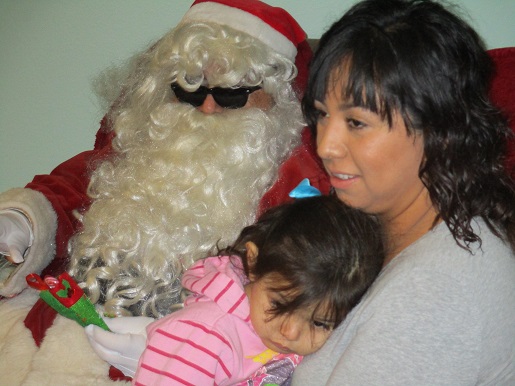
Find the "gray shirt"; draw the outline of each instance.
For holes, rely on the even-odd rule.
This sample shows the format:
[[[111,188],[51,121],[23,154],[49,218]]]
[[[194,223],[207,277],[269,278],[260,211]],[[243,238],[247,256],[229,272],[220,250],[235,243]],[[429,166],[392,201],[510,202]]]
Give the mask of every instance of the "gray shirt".
[[[505,385],[515,385],[515,257],[508,246],[490,232],[482,221],[478,220],[474,225],[482,240],[482,247],[472,245],[472,254],[457,245],[446,225],[442,223],[395,257],[385,268],[362,300],[335,331],[320,351],[305,358],[294,373],[293,385]]]

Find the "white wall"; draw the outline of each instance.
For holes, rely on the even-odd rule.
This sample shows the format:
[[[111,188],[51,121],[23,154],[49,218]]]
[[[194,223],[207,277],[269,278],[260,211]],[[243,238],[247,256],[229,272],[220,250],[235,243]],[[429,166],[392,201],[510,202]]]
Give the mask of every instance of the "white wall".
[[[190,0],[95,0],[77,1],[55,0],[0,0],[0,191],[29,182],[35,174],[46,174],[59,163],[82,151],[92,147],[98,123],[104,112],[99,106],[91,88],[92,79],[110,65],[117,64],[154,41],[175,25],[190,5]],[[470,16],[471,22],[483,36],[489,48],[515,46],[515,0],[457,0]],[[355,0],[265,0],[270,4],[285,8],[298,20],[310,37],[316,38],[352,4]]]

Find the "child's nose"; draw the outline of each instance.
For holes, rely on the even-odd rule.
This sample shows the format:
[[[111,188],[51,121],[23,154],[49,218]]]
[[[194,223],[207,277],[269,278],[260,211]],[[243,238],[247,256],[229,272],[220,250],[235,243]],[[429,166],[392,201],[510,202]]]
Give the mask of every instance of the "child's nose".
[[[299,320],[293,316],[286,316],[282,322],[280,331],[283,336],[287,339],[291,341],[298,340],[300,336],[302,328],[301,324]]]

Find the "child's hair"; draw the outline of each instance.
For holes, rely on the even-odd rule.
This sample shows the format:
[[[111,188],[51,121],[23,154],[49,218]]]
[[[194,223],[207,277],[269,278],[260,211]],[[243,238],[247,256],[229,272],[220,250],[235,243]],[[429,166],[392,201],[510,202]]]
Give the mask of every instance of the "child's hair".
[[[292,312],[303,307],[316,305],[313,315],[322,306],[327,306],[326,318],[334,322],[335,328],[359,301],[381,269],[384,257],[383,238],[378,221],[373,217],[343,204],[336,196],[319,196],[308,198],[298,199],[290,203],[273,208],[264,213],[255,224],[244,228],[233,245],[218,253],[241,256],[247,276],[249,269],[246,259],[246,242],[251,241],[258,247],[258,255],[252,273],[257,280],[271,273],[279,274],[285,279],[269,290],[285,291],[293,295],[270,311],[273,317]]]

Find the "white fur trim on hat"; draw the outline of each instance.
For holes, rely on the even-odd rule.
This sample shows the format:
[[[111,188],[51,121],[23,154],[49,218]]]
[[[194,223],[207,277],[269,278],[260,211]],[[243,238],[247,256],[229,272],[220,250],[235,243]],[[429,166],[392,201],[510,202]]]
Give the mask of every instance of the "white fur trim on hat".
[[[181,23],[192,21],[216,22],[246,33],[256,38],[277,52],[294,61],[297,53],[296,47],[292,41],[258,17],[237,8],[213,2],[202,2],[204,3],[195,4],[187,11],[182,20]]]

